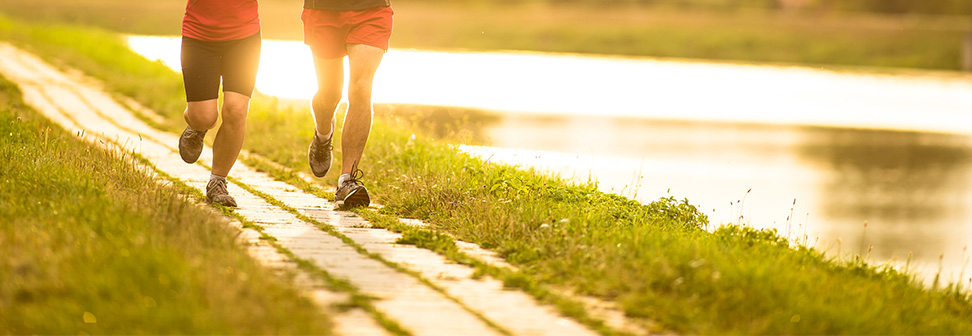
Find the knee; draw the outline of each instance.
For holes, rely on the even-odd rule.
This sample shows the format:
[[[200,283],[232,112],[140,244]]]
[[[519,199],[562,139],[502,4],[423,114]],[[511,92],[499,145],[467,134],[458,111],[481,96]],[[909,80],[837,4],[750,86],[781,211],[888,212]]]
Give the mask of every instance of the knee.
[[[314,111],[327,112],[333,112],[337,107],[342,97],[342,93],[340,91],[330,90],[319,90],[314,96],[312,100],[312,107]]]
[[[211,129],[215,127],[218,117],[218,111],[214,103],[213,106],[206,105],[202,106],[197,105],[195,106],[191,105],[184,111],[184,118],[189,126],[198,131],[203,131]]]
[[[357,80],[349,84],[349,103],[353,104],[358,103],[370,103],[372,92],[372,82],[367,80]]]
[[[245,121],[248,113],[248,109],[249,105],[248,102],[243,103],[239,102],[224,102],[222,114],[224,124],[231,125],[245,125]]]

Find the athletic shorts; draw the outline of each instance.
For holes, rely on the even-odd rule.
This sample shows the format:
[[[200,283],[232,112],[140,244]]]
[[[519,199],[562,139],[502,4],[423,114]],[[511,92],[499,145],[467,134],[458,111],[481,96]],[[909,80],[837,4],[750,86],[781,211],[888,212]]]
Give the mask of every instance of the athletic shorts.
[[[187,101],[192,102],[217,99],[221,80],[224,92],[234,92],[250,97],[253,91],[260,58],[262,40],[260,31],[252,36],[238,40],[222,41],[205,41],[186,37],[182,37],[182,47],[181,60]]]
[[[315,57],[330,58],[339,58],[347,55],[347,44],[362,44],[377,47],[387,51],[391,34],[393,19],[393,9],[389,6],[352,11],[304,9],[301,16],[304,29],[304,42],[311,47]]]

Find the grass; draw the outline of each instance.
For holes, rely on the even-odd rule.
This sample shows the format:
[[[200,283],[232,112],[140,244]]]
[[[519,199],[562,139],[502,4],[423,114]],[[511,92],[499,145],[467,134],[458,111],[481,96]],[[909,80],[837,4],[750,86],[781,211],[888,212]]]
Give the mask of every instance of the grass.
[[[397,25],[393,42],[397,46],[424,48],[464,48],[480,50],[506,49],[733,61],[914,68],[960,70],[960,49],[963,37],[972,30],[972,18],[959,18],[845,14],[785,13],[770,11],[696,11],[647,7],[599,8],[580,6],[555,6],[483,7],[475,9],[478,15],[470,15],[466,7],[414,4],[401,5],[396,22],[410,20]]]
[[[380,196],[384,213],[423,219],[460,238],[496,250],[536,282],[565,286],[584,294],[618,302],[629,316],[654,320],[675,331],[692,334],[731,333],[785,334],[790,333],[825,334],[968,333],[972,312],[967,291],[949,290],[926,291],[908,276],[889,269],[880,269],[855,261],[849,264],[829,260],[813,249],[791,249],[773,233],[729,226],[710,234],[700,229],[707,221],[693,206],[670,198],[643,205],[622,198],[597,192],[593,185],[570,186],[538,175],[457,155],[449,146],[425,139],[413,140],[388,132],[374,132],[375,137],[370,148],[369,158],[377,167],[371,169],[374,193]],[[881,316],[896,316],[894,324],[884,320]],[[913,306],[928,315],[917,317]]]
[[[522,272],[488,264],[470,256],[460,251],[453,237],[436,229],[430,229],[402,224],[395,215],[382,214],[376,211],[368,209],[357,209],[358,213],[375,227],[380,227],[402,233],[402,237],[395,243],[413,245],[434,251],[454,262],[477,268],[472,277],[477,278],[486,275],[502,280],[505,288],[522,290],[532,295],[542,302],[557,307],[563,315],[570,317],[605,335],[623,335],[622,331],[612,329],[602,321],[590,315],[582,303],[558,288],[552,288],[546,284],[537,282],[533,277]],[[646,324],[644,330],[649,330],[652,326]]]
[[[476,4],[458,4],[442,2],[400,1],[393,4],[396,11],[392,47],[403,48],[493,50],[523,50],[754,62],[792,63],[822,66],[853,66],[950,70],[961,70],[961,42],[972,30],[972,16],[883,15],[858,13],[785,12],[761,10],[691,10],[668,6],[623,6],[603,7],[563,4],[489,5],[487,1]],[[179,35],[184,4],[177,1],[163,2],[35,0],[28,2],[17,0],[0,0],[0,11],[19,18],[37,21],[93,25],[117,31],[144,34]],[[299,2],[280,0],[260,1],[264,38],[302,40]]]
[[[181,80],[181,74],[175,73],[161,63],[146,65],[143,57],[130,53],[127,44],[121,36],[101,29],[89,29],[83,32],[78,32],[76,27],[57,24],[39,26],[20,24],[0,15],[0,39],[13,43],[29,51],[43,55],[59,55],[50,61],[56,66],[68,65],[90,76],[104,80],[110,76],[112,80],[107,82],[109,91],[152,105],[157,112],[166,116],[169,120],[180,118],[185,107],[185,100],[177,97],[184,94],[184,87]],[[152,85],[140,84],[146,77],[166,79]],[[169,125],[155,125],[165,128],[165,126],[176,127],[174,122]],[[84,53],[77,52],[84,49]]]
[[[140,167],[138,157],[98,148],[57,127],[24,104],[17,87],[0,77],[0,190],[0,295],[0,333],[11,334],[329,334],[330,319],[282,279],[256,264],[235,240],[236,233],[221,216],[199,206],[172,187],[159,186],[151,173]]]
[[[419,218],[435,224],[435,229],[498,251],[509,261],[522,269],[521,273],[482,270],[557,306],[582,321],[588,316],[573,302],[548,291],[550,285],[618,302],[630,317],[659,321],[665,328],[689,334],[756,333],[855,334],[968,333],[972,311],[967,290],[956,286],[928,291],[908,275],[892,269],[870,266],[860,260],[834,261],[809,248],[792,249],[774,233],[730,226],[709,234],[699,228],[707,221],[692,205],[666,198],[646,205],[598,192],[593,185],[571,186],[533,173],[487,163],[456,153],[451,146],[422,135],[414,139],[402,129],[415,129],[412,117],[386,118],[374,128],[368,154],[368,181],[386,216]],[[297,134],[309,122],[309,112],[292,109],[253,115],[262,134]],[[455,252],[450,240],[436,232],[398,226],[385,224],[406,234],[401,243],[411,243],[441,252],[456,261],[484,267]],[[298,170],[306,169],[300,151],[306,144],[288,148],[272,141],[250,144],[248,148]],[[406,111],[387,112],[393,107],[379,106],[380,114],[405,115]],[[882,316],[900,316],[895,323],[887,323]],[[922,307],[923,317],[910,312],[914,306]],[[286,136],[287,141],[304,142],[298,137]],[[597,321],[586,321],[598,328]]]
[[[449,141],[436,140],[415,127],[414,107],[378,106],[379,114],[392,116],[377,119],[365,158],[366,180],[386,216],[419,218],[433,224],[436,230],[499,252],[505,259],[521,269],[519,273],[502,277],[509,286],[520,287],[547,301],[556,299],[541,293],[544,286],[566,288],[574,292],[617,302],[632,319],[657,322],[664,329],[690,334],[972,334],[972,301],[968,289],[957,284],[926,289],[909,275],[854,259],[832,260],[809,248],[793,248],[773,232],[728,226],[711,233],[702,229],[708,219],[686,201],[665,198],[646,204],[597,191],[593,184],[572,185],[529,171],[488,163],[457,152]],[[261,135],[261,141],[246,141],[246,148],[293,170],[306,170],[303,156],[313,124],[307,107],[282,105],[267,97],[255,96],[249,117],[248,132]],[[179,78],[167,75],[151,76],[152,71],[133,69],[142,81],[134,83],[136,91],[175,85]],[[449,247],[438,234],[409,233],[407,241],[441,250]],[[113,69],[111,59],[93,63],[107,69],[101,76],[108,82],[134,74]],[[167,102],[181,100],[181,94],[144,102],[154,109],[164,108]],[[69,52],[86,57],[88,47],[44,55],[53,59]],[[584,315],[568,303],[560,306],[570,315]],[[167,113],[173,124],[181,123],[178,114]],[[147,70],[158,65],[142,60]],[[21,42],[35,44],[46,43],[35,39]],[[332,184],[335,176],[329,176],[324,183]]]
[[[338,309],[359,308],[370,314],[386,331],[399,336],[409,335],[411,334],[395,321],[391,319],[382,312],[377,310],[373,304],[374,298],[362,292],[352,284],[346,280],[335,277],[314,263],[305,259],[300,258],[295,254],[278,243],[275,237],[266,234],[264,227],[248,220],[243,216],[236,212],[224,207],[218,207],[227,216],[236,219],[245,227],[255,230],[261,234],[261,238],[276,249],[278,253],[283,254],[296,263],[298,267],[311,274],[318,274],[324,281],[328,289],[348,293],[350,297],[349,302],[338,303]],[[280,207],[293,214],[302,220],[316,225],[334,235],[339,237],[346,243],[353,246],[364,254],[363,249],[348,238],[329,227],[321,224],[304,215],[299,214],[296,210],[288,207],[280,201],[249,186],[240,183],[234,178],[229,178],[232,182],[244,188],[249,192],[262,198],[270,204]],[[192,188],[178,180],[173,180],[173,184],[178,185],[184,190],[183,194],[191,194],[200,198],[204,196],[201,191]],[[320,192],[319,188],[305,185],[304,187]]]

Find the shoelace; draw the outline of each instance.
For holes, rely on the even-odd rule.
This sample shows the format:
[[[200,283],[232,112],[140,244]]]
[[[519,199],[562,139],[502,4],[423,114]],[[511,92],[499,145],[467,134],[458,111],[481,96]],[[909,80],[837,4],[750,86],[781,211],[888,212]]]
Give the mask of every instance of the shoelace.
[[[225,193],[227,188],[226,186],[227,180],[215,179],[211,181],[211,184],[213,184],[212,188],[221,193]]]
[[[201,141],[205,137],[206,131],[201,132],[196,130],[189,127],[188,130],[187,138],[192,140],[193,141]]]
[[[333,141],[330,140],[332,139],[328,139],[325,146],[325,151],[328,152],[332,151],[333,149]]]
[[[350,175],[348,180],[346,180],[346,183],[349,182],[357,184],[360,184],[359,180],[364,177],[364,172],[361,170],[357,168],[357,163],[355,163],[352,167],[352,172]]]
[[[323,144],[323,148],[317,147],[319,148],[318,153],[326,151],[331,151],[333,148],[333,142],[330,138],[326,139],[324,139],[315,134],[314,138],[321,140],[319,141],[314,141]],[[316,133],[316,128],[315,131]]]

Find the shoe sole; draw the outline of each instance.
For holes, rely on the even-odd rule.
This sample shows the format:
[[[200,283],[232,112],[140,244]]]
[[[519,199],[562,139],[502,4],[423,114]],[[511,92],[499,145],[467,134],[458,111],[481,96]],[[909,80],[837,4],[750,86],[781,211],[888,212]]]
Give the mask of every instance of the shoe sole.
[[[180,154],[184,162],[189,164],[193,163],[197,161],[200,155],[190,156],[188,156],[180,151]]]
[[[209,199],[207,198],[206,202],[209,204],[217,204],[221,205],[225,207],[232,207],[234,208],[238,207],[237,203],[233,200],[218,201]]]
[[[348,195],[343,201],[336,202],[337,207],[341,208],[367,207],[370,203],[370,198],[368,194],[367,189],[362,187]]]
[[[329,171],[330,170],[325,170],[323,173],[319,174],[318,173],[313,171],[313,169],[312,168],[312,172],[315,177],[321,178],[326,176]]]

